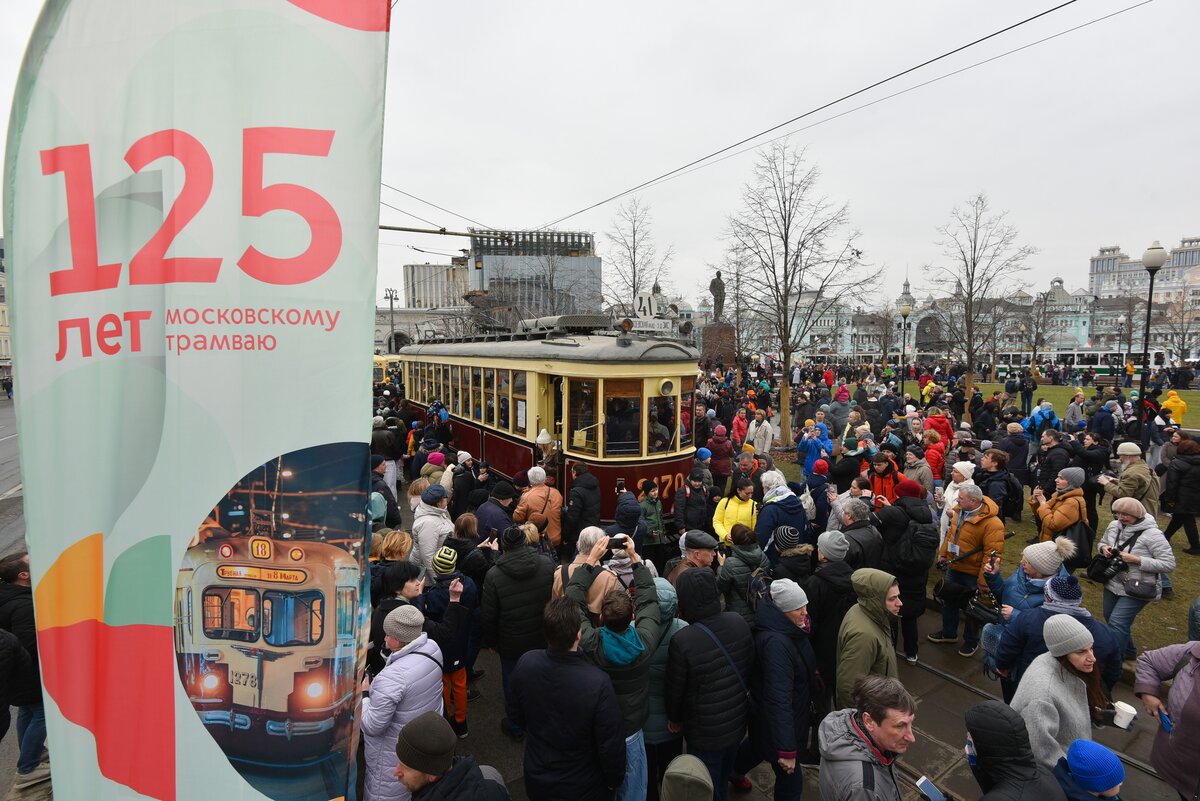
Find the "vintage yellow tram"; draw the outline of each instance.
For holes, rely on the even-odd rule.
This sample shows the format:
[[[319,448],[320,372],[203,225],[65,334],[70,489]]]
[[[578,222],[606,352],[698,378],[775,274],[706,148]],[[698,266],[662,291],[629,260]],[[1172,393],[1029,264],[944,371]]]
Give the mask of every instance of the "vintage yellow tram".
[[[407,400],[419,412],[434,400],[442,401],[450,415],[457,447],[489,462],[498,473],[510,477],[538,463],[548,463],[560,489],[569,490],[571,462],[586,462],[605,488],[615,487],[621,479],[632,491],[647,477],[657,482],[668,510],[675,489],[682,485],[689,471],[697,444],[692,439],[698,351],[680,338],[641,335],[627,324],[615,330],[607,316],[575,315],[527,321],[518,333],[416,344],[401,349]],[[602,517],[611,520],[615,505],[615,493],[602,493]]]
[[[175,643],[181,680],[199,718],[232,761],[294,766],[323,760],[348,733],[354,705],[361,576],[357,557],[340,546],[318,541],[293,541],[261,536],[234,536],[212,529],[201,532],[200,542],[189,548],[177,577],[175,596]]]

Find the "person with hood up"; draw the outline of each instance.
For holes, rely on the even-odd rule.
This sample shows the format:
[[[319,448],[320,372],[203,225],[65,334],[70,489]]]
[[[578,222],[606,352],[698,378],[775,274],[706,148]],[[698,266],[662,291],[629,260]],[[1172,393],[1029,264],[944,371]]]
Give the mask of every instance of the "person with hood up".
[[[792,526],[780,526],[772,534],[781,555],[770,572],[774,579],[787,578],[802,584],[807,581],[812,572],[815,548],[812,544],[801,542],[801,533]]]
[[[616,801],[643,801],[647,792],[647,764],[643,730],[648,712],[649,675],[650,665],[663,631],[654,577],[628,540],[623,543],[606,536],[595,544],[585,564],[572,574],[565,593],[581,607],[580,649],[587,660],[605,672],[611,680],[622,713],[626,751],[626,773],[616,793]],[[624,551],[632,569],[630,589],[614,589],[606,593],[602,601],[598,624],[594,625],[586,614],[590,585],[602,568],[599,563],[611,545],[617,551]]]
[[[726,426],[719,424],[715,426],[713,435],[706,441],[705,446],[711,453],[710,469],[712,476],[714,490],[719,494],[723,495],[726,490],[727,483],[733,471],[733,456],[734,452],[733,443],[728,439]]]
[[[668,731],[665,701],[665,689],[666,669],[670,644],[675,635],[688,624],[677,616],[677,595],[674,587],[664,578],[659,577],[654,580],[658,603],[662,635],[650,661],[647,714],[643,729],[645,739],[648,775],[648,801],[657,801],[661,784],[671,762],[683,752],[683,741],[680,733]],[[706,768],[703,775],[706,781],[710,781]],[[711,799],[711,782],[708,795]]]
[[[804,590],[791,580],[779,579],[770,584],[769,597],[759,604],[755,617],[755,669],[749,685],[761,714],[750,721],[749,737],[739,747],[734,769],[734,786],[747,790],[752,786],[746,774],[764,760],[770,763],[775,775],[774,801],[797,801],[802,796],[803,772],[796,760],[807,747],[810,728],[810,693],[816,682],[815,657],[806,633],[808,600]]]
[[[817,425],[810,419],[805,421],[805,425],[799,432],[796,440],[797,452],[797,460],[801,462],[804,475],[810,475],[817,460],[822,458],[832,450],[826,448],[824,440],[826,436],[824,424]]]
[[[952,515],[948,532],[939,549],[939,560],[947,565],[945,582],[969,589],[986,588],[987,582],[984,568],[992,550],[1002,556],[1005,545],[1004,527],[994,501],[985,497],[979,486],[967,485],[958,492],[957,509]],[[941,630],[926,636],[928,641],[940,644],[956,643],[960,609],[955,604],[943,604]],[[964,625],[964,641],[958,652],[963,657],[972,657],[978,648],[979,624],[968,617]]]
[[[398,781],[394,772],[398,762],[394,746],[404,726],[425,712],[442,713],[442,652],[423,630],[425,616],[413,605],[403,605],[390,612],[383,623],[386,646],[391,652],[384,667],[373,679],[364,676],[361,719],[366,765],[364,788],[366,801],[409,801],[410,791]]]
[[[1023,675],[1010,705],[1025,721],[1038,762],[1051,770],[1065,754],[1068,746],[1077,739],[1091,739],[1093,707],[1106,707],[1108,703],[1095,668],[1092,634],[1078,620],[1068,615],[1054,615],[1044,622],[1043,634],[1049,652],[1035,658]]]
[[[711,801],[714,795],[712,779],[708,769],[700,759],[690,754],[682,754],[674,758],[667,767],[661,783],[661,801]]]
[[[753,530],[742,524],[734,524],[731,538],[732,550],[718,569],[717,579],[718,589],[723,598],[725,609],[740,614],[749,624],[754,625],[755,615],[749,604],[749,580],[754,571],[760,569],[769,574],[771,567],[769,561],[760,548]]]
[[[642,513],[642,508],[635,494],[627,489],[618,494],[614,515],[614,523],[605,528],[605,532],[610,538],[620,534],[628,535],[638,551],[642,552],[647,529],[647,525]]]
[[[938,545],[937,529],[923,488],[914,481],[905,478],[897,484],[897,503],[886,505],[873,516],[883,543],[882,569],[898,578],[901,595],[900,623],[905,658],[911,664],[917,663],[919,646],[918,621],[925,611],[929,570],[933,564]]]
[[[835,711],[825,717],[819,728],[820,767],[819,782],[821,801],[901,801],[902,797],[894,766],[895,760],[906,752],[915,739],[913,728],[916,710],[915,701],[898,679],[875,675],[862,675],[855,680],[852,692],[853,707]]]
[[[846,708],[853,704],[853,692],[856,677],[871,674],[898,678],[893,626],[902,608],[899,584],[894,576],[881,570],[862,568],[852,573],[851,582],[858,599],[856,605],[847,612],[842,622],[838,635],[835,707]]]
[[[1047,651],[1043,630],[1046,619],[1057,614],[1067,614],[1078,620],[1093,635],[1093,649],[1102,680],[1109,691],[1121,677],[1123,659],[1112,631],[1105,623],[1093,617],[1088,609],[1082,606],[1083,593],[1077,578],[1070,574],[1060,573],[1045,583],[1043,603],[1014,618],[1004,627],[994,658],[996,672],[1001,676],[1006,703],[1010,701],[1022,677],[1034,659]]]
[[[933,494],[935,487],[933,474],[929,464],[925,459],[925,450],[918,445],[911,445],[905,451],[904,457],[905,465],[902,471],[904,477],[919,484],[926,494]]]
[[[722,611],[715,577],[709,569],[688,569],[675,581],[680,616],[690,624],[675,635],[669,647],[665,687],[665,701],[670,732],[683,732],[689,751],[703,761],[713,779],[714,801],[725,801],[735,756],[744,732],[749,711],[747,689],[754,658],[754,644],[750,626],[739,614]]]
[[[1021,716],[1002,701],[988,700],[967,709],[964,716],[967,733],[967,743],[964,750],[972,773],[984,794],[978,801],[1065,801],[1065,796],[1055,777],[1050,770],[1035,759],[1025,723]]]
[[[1125,778],[1124,766],[1117,754],[1099,743],[1081,739],[1074,742],[1068,748],[1067,755],[1059,760],[1053,771],[1054,776],[1068,801],[1092,801],[1097,798],[1103,798],[1120,801],[1119,793]]]
[[[826,530],[831,509],[828,491],[830,487],[828,476],[829,467],[827,462],[823,459],[818,459],[813,466],[812,471],[808,473],[804,486],[808,491],[814,503],[815,511],[814,519],[809,521],[809,529],[803,533],[803,541],[815,545],[815,540],[818,535]]]
[[[826,414],[829,422],[829,427],[833,437],[841,439],[846,436],[846,428],[851,407],[850,402],[850,392],[846,384],[841,384],[834,393],[834,401],[830,403]]]
[[[957,508],[957,499],[959,491],[965,486],[974,486],[973,475],[976,466],[970,462],[960,461],[953,463],[950,473],[950,481],[945,487],[943,495],[943,509],[940,520],[940,532],[943,539],[948,529],[951,516]]]
[[[508,689],[509,679],[520,657],[528,651],[546,647],[541,613],[551,595],[554,567],[549,558],[539,553],[529,544],[524,531],[514,526],[506,529],[500,539],[502,553],[486,576],[482,596],[482,639],[484,647],[496,649],[501,661],[502,684],[507,703],[510,699]],[[500,723],[504,733],[516,740],[524,739],[524,731],[505,717]]]
[[[1171,419],[1174,423],[1181,427],[1184,425],[1184,417],[1188,410],[1188,406],[1175,389],[1167,391],[1167,399],[1161,403],[1161,408],[1170,413]]]
[[[421,501],[414,512],[413,529],[413,549],[408,558],[427,572],[431,572],[433,557],[455,530],[448,512],[448,495],[444,487],[439,484],[432,484],[421,494]]]
[[[1124,657],[1134,659],[1137,653],[1132,637],[1132,626],[1136,617],[1148,603],[1161,598],[1162,588],[1161,577],[1175,569],[1176,559],[1170,544],[1157,526],[1156,522],[1141,503],[1130,497],[1122,497],[1111,504],[1115,519],[1108,526],[1098,545],[1098,553],[1106,557],[1118,556],[1125,564],[1125,568],[1105,583],[1103,608],[1106,620],[1116,636]],[[1129,589],[1134,581],[1149,588],[1154,593],[1148,597],[1136,597]]]
[[[523,764],[523,778],[529,798],[534,801],[569,798],[584,801],[609,801],[626,773],[626,754],[620,707],[610,677],[586,659],[580,648],[582,613],[576,601],[564,598],[551,601],[535,617],[547,647],[526,652],[516,665],[509,682],[506,722],[528,732]]]
[[[741,524],[753,530],[757,521],[758,513],[758,505],[753,499],[754,486],[751,480],[740,475],[734,481],[731,494],[717,503],[712,519],[712,527],[720,542],[726,545],[730,543],[731,530],[736,524]]]
[[[1028,501],[1031,509],[1040,521],[1039,542],[1047,542],[1081,521],[1087,524],[1087,511],[1082,488],[1086,475],[1082,467],[1064,467],[1055,478],[1055,492],[1047,498],[1041,486],[1035,487]]]
[[[599,526],[601,521],[600,508],[601,504],[599,482],[584,462],[576,461],[571,464],[572,479],[562,517],[562,540],[560,544],[560,560],[564,562],[569,560],[575,552],[576,540],[583,529],[590,526]]]
[[[779,549],[772,539],[772,534],[777,527],[787,525],[804,532],[808,527],[808,519],[800,500],[788,485],[785,476],[779,470],[771,470],[763,474],[762,483],[764,494],[763,506],[759,512],[754,530],[760,547],[772,564],[778,559]]]

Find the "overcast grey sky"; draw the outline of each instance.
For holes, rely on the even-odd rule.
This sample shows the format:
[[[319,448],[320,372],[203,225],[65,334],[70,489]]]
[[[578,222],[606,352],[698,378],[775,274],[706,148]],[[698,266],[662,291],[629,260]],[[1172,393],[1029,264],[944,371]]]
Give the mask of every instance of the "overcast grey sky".
[[[1057,4],[1054,0],[775,0],[771,2],[523,0],[519,3],[402,3],[393,10],[385,123],[383,181],[494,227],[534,228],[863,86]],[[822,189],[833,199],[847,202],[867,260],[887,267],[886,291],[898,293],[907,266],[919,286],[921,266],[941,258],[936,232],[953,205],[982,189],[1039,252],[1027,277],[1041,287],[1060,274],[1070,289],[1086,286],[1087,259],[1102,245],[1119,244],[1135,258],[1155,238],[1170,248],[1183,236],[1200,235],[1195,184],[1200,158],[1195,136],[1200,110],[1194,38],[1200,23],[1200,3],[1190,0],[1156,0],[1135,10],[794,135],[823,173]],[[690,300],[709,282],[705,265],[722,257],[721,232],[754,163],[752,151],[639,193],[652,210],[659,247],[674,246],[673,281]],[[855,106],[1131,5],[1138,0],[1080,0],[1069,7],[851,101]],[[6,0],[0,35],[0,106],[7,115],[17,68],[40,1]],[[447,252],[466,246],[465,239],[381,232],[379,286],[400,286],[402,263],[446,260],[411,251],[407,245]],[[451,229],[469,224],[385,189],[381,199]],[[609,205],[573,218],[560,227],[604,233],[616,207]],[[381,222],[403,225],[422,224],[384,207]]]

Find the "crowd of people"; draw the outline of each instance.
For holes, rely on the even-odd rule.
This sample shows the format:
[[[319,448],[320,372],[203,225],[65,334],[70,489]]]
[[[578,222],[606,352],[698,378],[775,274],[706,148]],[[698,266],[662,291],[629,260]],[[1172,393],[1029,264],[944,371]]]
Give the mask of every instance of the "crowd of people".
[[[1091,740],[1094,726],[1115,724],[1112,691],[1126,659],[1136,659],[1140,694],[1149,713],[1165,712],[1175,729],[1156,740],[1154,762],[1181,797],[1194,798],[1200,764],[1187,758],[1178,731],[1192,729],[1191,680],[1161,702],[1158,682],[1200,666],[1200,642],[1138,653],[1132,632],[1139,611],[1173,591],[1169,577],[1177,562],[1169,537],[1182,526],[1190,540],[1186,555],[1198,555],[1192,485],[1200,483],[1200,448],[1179,427],[1187,410],[1177,393],[1147,393],[1151,448],[1143,453],[1137,394],[1115,387],[1077,395],[1062,413],[1036,394],[1036,380],[1027,374],[988,397],[937,371],[913,372],[914,392],[901,394],[889,378],[849,366],[799,365],[790,372],[701,366],[697,386],[694,467],[672,497],[662,498],[654,481],[632,488],[604,487],[577,461],[564,498],[546,460],[506,482],[469,454],[454,449],[452,426],[432,408],[425,423],[403,419],[382,399],[374,425],[403,439],[403,447],[372,447],[378,491],[388,475],[405,476],[415,516],[409,553],[385,544],[405,532],[386,532],[377,566],[385,598],[409,572],[396,563],[444,551],[442,563],[422,564],[432,588],[453,581],[480,588],[458,626],[468,679],[480,647],[498,647],[507,712],[499,727],[525,745],[525,784],[531,798],[658,798],[669,778],[685,776],[705,799],[749,786],[748,771],[765,762],[774,770],[776,799],[800,798],[803,765],[819,766],[822,799],[901,798],[893,762],[914,740],[915,702],[899,681],[898,658],[917,664],[931,572],[943,624],[924,642],[956,645],[965,659],[978,653],[1004,698],[966,711],[966,755],[985,797],[1116,798],[1124,773],[1117,755]],[[1024,544],[1019,569],[1001,575],[1007,524],[1029,516],[1037,533]],[[1083,607],[1080,579],[1104,584],[1103,620]],[[776,372],[791,384],[791,431],[780,432],[782,392]],[[618,491],[614,523],[601,527],[599,493]],[[440,708],[461,737],[466,719],[448,693]],[[431,637],[447,624],[442,606],[424,624]],[[696,758],[691,770],[671,771],[683,752]],[[799,475],[788,480],[780,466],[794,460]],[[1111,509],[1113,521],[1100,530],[1099,509]]]

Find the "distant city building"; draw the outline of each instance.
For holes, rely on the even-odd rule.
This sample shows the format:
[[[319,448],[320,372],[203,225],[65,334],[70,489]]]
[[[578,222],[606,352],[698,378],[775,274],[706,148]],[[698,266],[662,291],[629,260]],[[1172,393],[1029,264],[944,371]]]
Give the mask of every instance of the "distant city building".
[[[601,304],[601,260],[596,254],[593,234],[583,232],[547,231],[507,231],[470,229],[473,235],[467,260],[469,267],[469,302],[481,308],[485,308],[505,320],[561,314],[598,312]]]
[[[460,306],[464,304],[463,299],[469,289],[467,261],[465,257],[455,257],[450,264],[407,264],[402,267],[403,281],[403,296],[402,307],[411,309],[429,309]]]
[[[1100,247],[1098,254],[1091,257],[1089,268],[1089,294],[1102,298],[1117,298],[1129,295],[1145,295],[1148,289],[1148,275],[1140,259],[1132,259],[1121,251],[1120,246]],[[1188,237],[1181,240],[1180,245],[1170,250],[1170,259],[1155,276],[1155,303],[1200,298],[1200,237]]]

